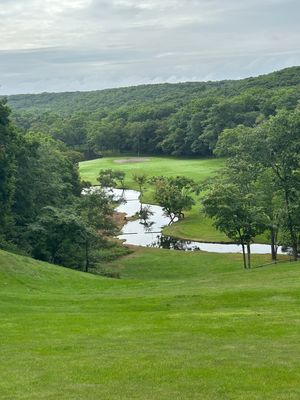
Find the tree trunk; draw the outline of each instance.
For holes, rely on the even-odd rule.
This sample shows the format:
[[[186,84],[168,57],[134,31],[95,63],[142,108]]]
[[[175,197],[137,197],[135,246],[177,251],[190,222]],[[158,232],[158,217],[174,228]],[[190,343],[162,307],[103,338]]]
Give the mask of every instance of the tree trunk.
[[[288,178],[286,175],[282,176],[281,175],[277,167],[273,165],[273,170],[279,179],[282,183],[282,187],[284,194],[285,205],[287,214],[287,218],[288,228],[290,234],[291,240],[292,250],[294,261],[297,261],[298,257],[298,250],[297,235],[294,229],[294,227],[292,215],[290,207],[290,191],[288,185]]]
[[[298,250],[297,241],[296,244],[293,245],[293,257],[294,261],[297,261],[298,259]]]
[[[270,227],[271,239],[271,248],[272,260],[276,262],[277,260],[277,252],[276,233],[275,229],[272,227],[271,229]]]
[[[241,244],[242,245],[243,257],[243,266],[246,271],[247,268],[246,261],[245,246],[243,241]]]
[[[85,248],[85,272],[89,272],[89,268],[90,264],[89,259],[89,245],[87,240],[86,239]]]
[[[51,256],[51,260],[50,262],[54,264],[56,264],[56,256],[60,247],[60,244],[58,244],[58,245],[54,247],[54,250],[52,247]]]
[[[174,215],[171,214],[173,213],[168,213],[168,215],[170,219],[170,221],[168,225],[171,225],[173,222],[176,216]]]
[[[297,236],[295,232],[290,208],[289,193],[288,189],[285,186],[284,190],[287,215],[289,232],[290,232],[292,249],[293,257],[294,261],[297,261],[298,257],[298,249]]]
[[[247,243],[247,253],[248,267],[249,271],[251,268],[251,248],[250,243]]]

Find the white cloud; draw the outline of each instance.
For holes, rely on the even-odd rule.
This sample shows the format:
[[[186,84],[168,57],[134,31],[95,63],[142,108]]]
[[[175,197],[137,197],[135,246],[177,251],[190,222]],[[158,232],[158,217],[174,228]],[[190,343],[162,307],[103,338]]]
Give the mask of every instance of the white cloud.
[[[298,20],[300,4],[297,0],[182,0],[1,0],[0,17],[0,82],[4,93],[30,91],[91,89],[159,81],[199,80],[209,77],[213,79],[238,77],[265,72],[289,65],[300,64],[300,30]]]

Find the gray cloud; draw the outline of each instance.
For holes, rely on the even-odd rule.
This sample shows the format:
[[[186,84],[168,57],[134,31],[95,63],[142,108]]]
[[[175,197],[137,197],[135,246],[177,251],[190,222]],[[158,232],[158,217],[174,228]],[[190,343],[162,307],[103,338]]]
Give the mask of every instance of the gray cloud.
[[[300,2],[296,0],[187,0],[1,0],[0,19],[0,94],[29,92],[95,89],[165,81],[170,82],[213,79],[237,78],[264,73],[288,66],[300,64],[300,30],[297,18],[300,13]]]

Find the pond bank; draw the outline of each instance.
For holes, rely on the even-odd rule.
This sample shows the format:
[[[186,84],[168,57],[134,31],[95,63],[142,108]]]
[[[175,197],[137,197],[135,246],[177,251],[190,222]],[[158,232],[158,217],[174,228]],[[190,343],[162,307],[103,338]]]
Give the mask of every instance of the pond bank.
[[[123,200],[116,210],[119,213],[126,214],[127,218],[131,218],[141,211],[141,207],[147,211],[147,218],[139,218],[126,221],[118,238],[123,241],[125,245],[132,245],[145,247],[162,248],[173,250],[192,251],[202,251],[220,253],[242,253],[242,249],[241,245],[230,243],[221,243],[203,242],[184,240],[164,235],[162,231],[164,227],[170,224],[170,219],[164,213],[162,207],[156,205],[146,204],[141,204],[140,199],[140,192],[133,190],[129,190],[113,189],[113,193],[116,199]],[[271,254],[271,245],[255,243],[251,245],[251,252],[254,254]],[[280,246],[277,254],[286,254]]]

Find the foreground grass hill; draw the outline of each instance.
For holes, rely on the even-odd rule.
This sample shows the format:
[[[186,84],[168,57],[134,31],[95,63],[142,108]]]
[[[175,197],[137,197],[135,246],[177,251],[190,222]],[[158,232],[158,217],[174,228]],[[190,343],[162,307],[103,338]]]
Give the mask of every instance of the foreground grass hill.
[[[47,264],[24,257],[0,251],[0,296],[1,328],[0,399],[24,399],[111,399],[205,399],[281,399],[298,400],[300,396],[299,330],[300,326],[300,263],[287,263],[255,269],[249,273],[241,271],[241,259],[239,255],[223,255],[204,253],[186,253],[144,249],[104,267],[120,271],[122,280],[114,280],[86,274]],[[266,256],[254,256],[254,264],[258,266],[266,261]]]

